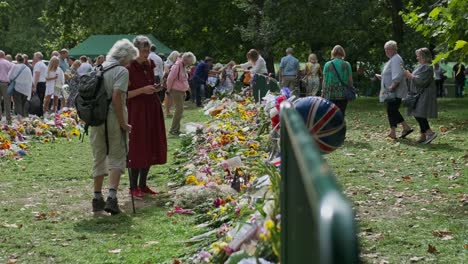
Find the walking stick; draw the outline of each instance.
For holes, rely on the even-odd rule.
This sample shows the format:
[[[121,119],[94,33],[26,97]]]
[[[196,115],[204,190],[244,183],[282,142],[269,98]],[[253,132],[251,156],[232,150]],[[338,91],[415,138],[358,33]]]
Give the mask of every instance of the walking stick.
[[[128,166],[129,162],[128,151],[127,133],[125,130],[124,132],[125,147],[126,151],[126,162],[128,170],[129,179],[130,191],[132,205],[133,213],[136,214],[135,204],[134,201],[134,197],[132,192],[131,189],[132,175],[131,170]]]

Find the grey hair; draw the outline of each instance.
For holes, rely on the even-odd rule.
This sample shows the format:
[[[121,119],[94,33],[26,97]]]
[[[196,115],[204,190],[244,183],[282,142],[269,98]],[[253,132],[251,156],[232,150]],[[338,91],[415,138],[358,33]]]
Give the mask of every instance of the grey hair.
[[[138,51],[132,43],[127,39],[123,39],[118,41],[113,45],[113,46],[108,53],[106,57],[106,60],[115,60],[120,62],[120,63],[133,60],[134,58],[138,56]]]
[[[185,52],[184,54],[183,52],[182,59],[190,58],[192,62],[190,63],[193,64],[196,62],[196,58],[194,54],[191,52]]]
[[[293,48],[290,47],[286,49],[286,53],[289,54],[293,54]]]
[[[40,52],[36,52],[35,51],[34,56],[38,56],[41,60],[43,58],[43,54]]]
[[[137,35],[133,40],[133,44],[137,49],[141,49],[147,47],[151,47],[152,44],[150,39],[147,37],[143,35]]]
[[[176,51],[172,51],[168,57],[167,60],[171,61],[172,62],[176,62],[177,58],[181,55],[180,54],[179,52],[175,50]]]
[[[428,48],[424,47],[423,48],[417,49],[415,53],[420,55],[423,60],[427,63],[432,63],[432,54],[430,50]]]
[[[384,49],[387,48],[391,48],[395,50],[396,52],[398,49],[397,42],[392,40],[387,41],[384,45]]]
[[[5,52],[2,50],[0,50],[0,57],[4,57],[5,56]]]

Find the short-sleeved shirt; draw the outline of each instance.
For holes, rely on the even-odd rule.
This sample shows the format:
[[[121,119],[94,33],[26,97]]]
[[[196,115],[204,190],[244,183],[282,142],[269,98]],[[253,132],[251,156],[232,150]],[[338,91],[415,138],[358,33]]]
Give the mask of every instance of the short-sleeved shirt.
[[[128,90],[129,76],[128,70],[122,66],[118,66],[111,69],[104,73],[104,87],[107,92],[108,98],[111,99],[115,89],[122,91],[122,100],[124,108],[124,112],[126,112],[126,106],[125,106],[127,90]],[[103,63],[103,67],[105,68],[118,62],[111,60],[109,60]],[[109,110],[113,112],[113,106],[114,105],[110,104]]]
[[[42,60],[35,63],[37,64],[34,65],[33,74],[33,80],[35,80],[37,73],[38,71],[39,73],[39,77],[38,82],[46,82],[46,78],[48,71],[48,69],[44,62]]]
[[[327,99],[345,99],[345,92],[346,86],[344,86],[338,77],[331,63],[334,63],[336,70],[344,84],[349,85],[349,77],[352,73],[351,65],[348,62],[341,59],[334,59],[331,61],[327,62],[324,66],[323,72],[324,78],[323,97]]]
[[[79,76],[83,75],[92,71],[93,69],[92,65],[86,62],[84,64],[83,62],[79,68],[78,68],[77,72]]]
[[[1,60],[0,58],[0,82],[9,82],[9,73],[12,68],[13,64],[11,63],[7,60],[2,58]]]
[[[282,75],[285,76],[296,76],[298,72],[299,68],[299,61],[293,56],[289,54],[281,59],[280,66],[281,71],[282,69]]]
[[[264,75],[268,74],[268,71],[266,66],[266,62],[261,55],[259,57],[255,63],[253,63],[249,61],[240,65],[242,69],[247,69],[251,67],[250,72],[252,76],[256,74],[264,74]]]
[[[155,76],[159,76],[159,77],[161,81],[164,75],[164,63],[161,57],[156,54],[157,53],[151,52],[149,55],[149,59],[151,59],[155,65],[156,66],[154,69],[154,74]]]
[[[62,70],[64,72],[66,72],[70,68],[66,59],[65,60],[61,58],[58,60],[60,61],[59,66]]]

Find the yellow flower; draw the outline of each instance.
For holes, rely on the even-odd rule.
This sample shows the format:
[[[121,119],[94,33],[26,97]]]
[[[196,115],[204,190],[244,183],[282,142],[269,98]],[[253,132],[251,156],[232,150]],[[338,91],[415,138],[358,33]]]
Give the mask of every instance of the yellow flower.
[[[80,134],[80,132],[76,127],[74,130],[73,128],[72,135],[77,136],[81,135]]]
[[[273,229],[275,225],[273,221],[269,219],[269,220],[266,221],[265,224],[266,229],[269,230]]]
[[[234,200],[232,196],[230,195],[229,194],[226,198],[226,200],[229,200],[227,201],[232,202]]]
[[[262,233],[259,235],[260,239],[261,239],[265,241],[266,241],[266,237],[264,233]]]
[[[229,242],[231,242],[233,239],[233,237],[229,235],[226,236],[226,241]]]
[[[219,207],[220,209],[220,214],[224,214],[226,212],[227,208],[225,206],[221,206]]]
[[[192,183],[196,185],[198,182],[196,176],[192,175],[191,175],[189,176],[188,176],[185,182],[186,186],[187,185],[193,184]]]
[[[18,146],[22,149],[27,149],[27,145],[23,143],[20,143]]]

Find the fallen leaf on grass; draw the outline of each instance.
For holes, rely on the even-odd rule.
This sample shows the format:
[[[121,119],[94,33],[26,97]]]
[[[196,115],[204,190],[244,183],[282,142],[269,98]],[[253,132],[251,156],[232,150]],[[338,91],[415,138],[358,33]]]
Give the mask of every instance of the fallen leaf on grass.
[[[460,202],[464,205],[468,205],[468,194],[464,194],[460,196]]]
[[[436,247],[430,244],[428,246],[427,252],[432,254],[436,254],[439,253],[436,248]]]
[[[458,172],[454,174],[448,176],[448,180],[456,180],[460,175],[460,173]]]
[[[421,261],[425,259],[425,257],[412,257],[411,259],[410,257],[410,262],[413,263]]]
[[[173,259],[173,260],[172,264],[182,264],[182,261],[178,259]]]
[[[144,245],[144,247],[146,247],[158,244],[160,243],[157,241],[147,241]]]
[[[110,250],[107,252],[114,254],[119,254],[121,251],[121,249],[113,249],[115,250]]]
[[[15,258],[12,258],[8,259],[9,260],[5,263],[8,264],[12,264],[17,263],[17,259]]]
[[[452,240],[453,238],[453,236],[449,235],[445,236],[442,238],[442,240],[447,241],[448,240]]]
[[[413,182],[412,181],[412,177],[408,175],[406,176],[404,176],[402,177],[404,182],[409,183]]]
[[[439,127],[439,131],[442,133],[444,133],[448,132],[449,129],[446,127],[441,127],[443,126]]]
[[[468,249],[468,244],[464,244],[464,248],[467,249]]]
[[[35,215],[35,219],[39,221],[39,220],[43,220],[47,219],[47,215],[44,213],[39,213]]]
[[[21,223],[20,225],[14,224],[3,224],[2,227],[9,228],[22,228],[23,225]]]
[[[439,237],[444,237],[452,234],[452,232],[451,231],[447,229],[442,229],[444,230],[433,230],[432,233],[434,236]]]

